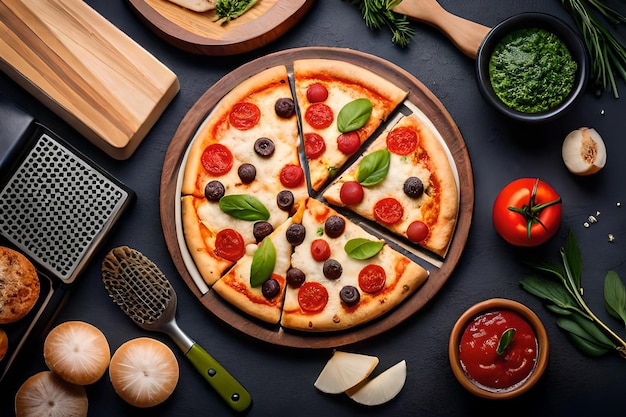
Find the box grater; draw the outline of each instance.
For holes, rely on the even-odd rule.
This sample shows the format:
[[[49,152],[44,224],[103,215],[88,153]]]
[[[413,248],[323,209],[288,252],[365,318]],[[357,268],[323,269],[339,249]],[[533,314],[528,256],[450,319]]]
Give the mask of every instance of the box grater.
[[[39,274],[41,286],[40,300],[26,318],[5,327],[11,342],[7,358],[0,362],[0,383],[31,336],[35,337],[53,316],[62,303],[62,296],[81,273],[95,251],[127,207],[135,200],[134,192],[72,148],[63,140],[50,130],[0,96],[0,245],[8,246],[21,252],[33,262]]]

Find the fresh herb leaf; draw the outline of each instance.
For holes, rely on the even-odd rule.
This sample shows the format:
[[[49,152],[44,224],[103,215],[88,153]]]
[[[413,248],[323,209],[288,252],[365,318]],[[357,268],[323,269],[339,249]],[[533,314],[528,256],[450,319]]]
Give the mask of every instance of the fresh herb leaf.
[[[591,76],[596,85],[607,90],[612,89],[615,99],[619,97],[615,79],[616,73],[626,80],[626,46],[619,38],[614,35],[612,28],[605,26],[600,17],[606,18],[610,23],[615,24],[626,22],[626,17],[600,0],[562,0],[562,6],[571,13],[581,33],[589,54],[591,62]]]
[[[496,350],[497,355],[503,355],[506,350],[509,346],[513,339],[516,333],[516,328],[507,328],[500,337],[498,343]]]
[[[358,167],[356,178],[359,183],[364,186],[370,186],[375,185],[384,180],[388,173],[390,165],[390,153],[387,147],[373,152],[363,157]]]
[[[348,240],[344,246],[345,252],[352,258],[361,260],[368,259],[376,255],[384,246],[384,242],[380,241],[375,241],[363,238],[356,238]]]
[[[255,4],[257,0],[218,0],[215,5],[216,10],[216,14],[218,18],[216,21],[222,20],[222,26],[228,22],[241,16],[247,11]]]
[[[372,112],[372,104],[370,100],[365,98],[360,98],[352,101],[345,105],[340,111],[337,118],[337,126],[339,131],[343,133],[354,131],[364,126],[370,117]]]
[[[246,194],[234,194],[223,196],[219,201],[219,206],[222,211],[227,214],[238,219],[250,221],[263,220],[269,219],[270,214],[267,208],[254,196]]]
[[[626,342],[600,320],[591,310],[582,297],[582,258],[579,247],[575,239],[574,232],[570,230],[565,247],[560,249],[563,271],[556,267],[544,264],[539,265],[538,269],[556,276],[561,280],[562,288],[552,280],[542,280],[538,278],[528,277],[520,281],[521,286],[531,293],[554,304],[549,307],[551,311],[560,316],[557,320],[557,324],[566,331],[570,339],[580,350],[591,355],[598,356],[612,350],[617,351],[621,356],[626,358]],[[616,283],[612,281],[607,285],[611,291]],[[611,306],[619,304],[618,300],[611,300]]]
[[[605,306],[608,312],[614,317],[622,320],[626,325],[626,288],[615,271],[609,271],[605,277],[604,286],[604,294]]]
[[[261,285],[271,277],[276,263],[276,249],[271,239],[265,238],[259,245],[253,256],[250,272],[250,285],[253,287],[257,287]]]
[[[351,0],[350,2],[358,6],[363,16],[366,26],[372,30],[379,30],[384,27],[388,27],[392,33],[392,42],[401,47],[407,47],[415,33],[406,15],[400,14],[393,11],[393,8],[399,4],[402,0]]]

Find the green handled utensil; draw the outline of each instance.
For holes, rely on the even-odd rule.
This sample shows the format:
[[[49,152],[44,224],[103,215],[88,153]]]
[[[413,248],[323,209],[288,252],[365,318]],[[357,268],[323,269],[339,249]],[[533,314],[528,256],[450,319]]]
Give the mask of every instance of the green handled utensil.
[[[105,287],[113,301],[121,308],[124,313],[143,329],[161,332],[170,336],[196,368],[232,409],[239,412],[244,411],[251,405],[252,399],[247,390],[206,351],[180,329],[176,322],[177,296],[166,277],[154,263],[141,253],[126,246],[113,248],[105,257],[102,263],[102,276]]]

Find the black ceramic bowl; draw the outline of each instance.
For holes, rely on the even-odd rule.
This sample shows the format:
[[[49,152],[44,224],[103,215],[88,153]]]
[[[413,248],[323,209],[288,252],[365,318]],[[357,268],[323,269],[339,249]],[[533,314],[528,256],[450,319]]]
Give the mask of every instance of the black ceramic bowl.
[[[512,119],[529,123],[538,123],[552,120],[562,115],[573,106],[584,92],[589,74],[589,60],[585,45],[577,33],[565,22],[551,15],[540,13],[523,13],[511,17],[503,21],[490,30],[478,49],[476,70],[478,87],[484,99],[503,114]],[[558,36],[562,42],[566,45],[577,64],[577,69],[573,87],[568,96],[562,100],[560,104],[550,110],[534,113],[524,113],[511,108],[504,103],[495,93],[490,80],[489,62],[495,48],[504,37],[513,32],[525,28],[535,28],[544,29]]]

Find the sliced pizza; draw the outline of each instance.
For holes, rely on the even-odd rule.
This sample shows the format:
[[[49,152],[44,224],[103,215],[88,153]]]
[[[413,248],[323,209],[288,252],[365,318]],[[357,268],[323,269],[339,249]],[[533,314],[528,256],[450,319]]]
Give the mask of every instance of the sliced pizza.
[[[334,173],[342,167],[350,156],[359,150],[364,141],[379,127],[406,97],[408,93],[384,78],[365,68],[347,62],[327,59],[306,59],[294,61],[294,77],[296,97],[300,113],[304,148],[307,159],[312,190],[318,191]]]
[[[245,245],[258,242],[254,230],[264,226],[266,234],[286,221],[307,194],[305,175],[300,163],[298,127],[294,101],[291,94],[286,67],[278,66],[263,71],[245,80],[223,97],[201,127],[190,146],[186,160],[181,190],[184,235],[191,255],[203,278],[210,286],[235,262],[243,256]]]
[[[375,237],[328,206],[310,197],[301,212],[294,216],[294,222],[286,231],[288,241],[295,247],[291,260],[291,267],[286,275],[287,283],[281,325],[286,328],[307,331],[334,331],[352,328],[381,316],[399,304],[420,287],[428,276],[428,271]]]
[[[337,206],[345,206],[359,215],[378,223],[392,232],[442,257],[446,255],[455,227],[459,205],[459,199],[455,176],[448,156],[442,144],[429,127],[416,114],[404,117],[394,126],[377,137],[363,153],[361,157],[324,191],[323,196],[330,203]]]
[[[223,298],[231,304],[247,314],[268,323],[275,324],[279,322],[282,310],[287,271],[290,266],[292,247],[286,238],[286,231],[291,224],[291,218],[267,236],[257,245],[249,245],[244,256],[211,287]]]

